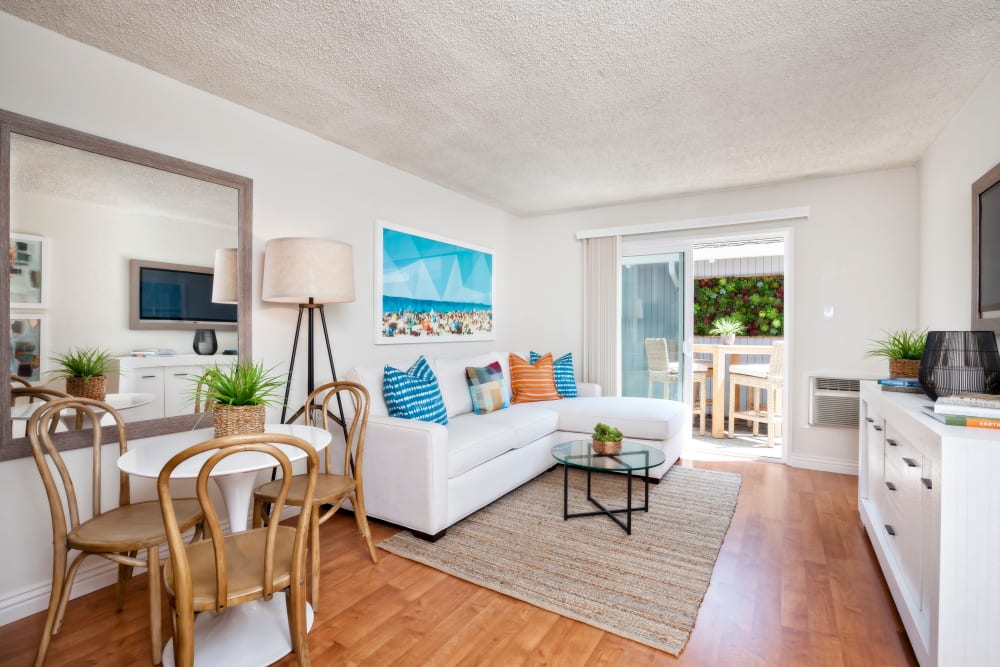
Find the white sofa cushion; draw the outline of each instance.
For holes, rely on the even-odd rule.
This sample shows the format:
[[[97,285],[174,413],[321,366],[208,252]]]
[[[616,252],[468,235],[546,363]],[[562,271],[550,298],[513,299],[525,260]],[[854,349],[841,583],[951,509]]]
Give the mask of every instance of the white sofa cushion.
[[[370,416],[388,416],[388,409],[383,394],[384,366],[363,366],[351,368],[347,372],[345,379],[363,384],[370,394],[370,404],[369,408]],[[350,417],[353,413],[352,407],[349,400],[345,405],[345,413]]]
[[[603,397],[582,397],[561,401],[547,401],[537,404],[559,412],[559,430],[583,433],[591,433],[596,422],[605,422],[621,430],[625,437],[655,440],[667,440],[690,424],[687,419],[687,407],[682,403],[649,398],[627,397],[610,399]]]
[[[448,478],[454,478],[491,459],[513,449],[521,448],[555,431],[559,420],[557,412],[535,405],[519,405],[483,415],[472,413],[457,416],[448,423],[449,450],[448,455]]]
[[[494,361],[490,354],[478,354],[478,355],[450,358],[438,358],[434,360],[433,367],[449,418],[472,412],[473,406],[465,369],[470,366],[477,367],[483,367]]]

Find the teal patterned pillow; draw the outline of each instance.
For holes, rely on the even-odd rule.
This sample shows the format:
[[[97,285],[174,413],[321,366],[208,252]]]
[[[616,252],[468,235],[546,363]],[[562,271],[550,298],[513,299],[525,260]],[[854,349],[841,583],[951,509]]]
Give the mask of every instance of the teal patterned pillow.
[[[498,362],[494,362],[485,367],[466,367],[466,374],[473,405],[473,409],[476,414],[486,414],[509,406],[508,402],[504,400],[502,368]]]
[[[564,398],[577,397],[578,394],[571,353],[568,353],[554,360],[554,377],[557,393]],[[529,363],[535,364],[542,355],[531,350],[530,354]]]
[[[444,424],[448,424],[447,413],[436,377],[425,358],[421,355],[416,362],[405,372],[388,365],[384,366],[383,394],[390,416]]]

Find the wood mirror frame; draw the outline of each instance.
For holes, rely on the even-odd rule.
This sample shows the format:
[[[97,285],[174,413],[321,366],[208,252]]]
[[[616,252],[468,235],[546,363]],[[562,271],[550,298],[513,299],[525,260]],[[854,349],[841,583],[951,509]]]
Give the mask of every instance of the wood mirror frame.
[[[981,199],[983,194],[995,187],[1000,186],[1000,164],[997,164],[980,178],[975,181],[972,187],[972,290],[971,330],[979,330],[992,331],[1000,339],[1000,317],[995,316],[984,316],[981,307],[981,270],[982,266],[981,229],[982,222]]]
[[[5,260],[5,267],[0,273],[0,330],[4,339],[0,349],[0,380],[5,391],[0,400],[0,461],[31,456],[31,450],[27,438],[13,439],[10,411],[11,384],[10,369],[10,281],[9,260],[11,224],[11,135],[21,135],[232,188],[238,191],[237,268],[238,316],[238,350],[241,360],[251,357],[252,179],[32,118],[0,109],[0,254]],[[199,415],[192,414],[181,416],[127,423],[127,432],[130,439],[146,437],[192,429]],[[90,446],[90,435],[85,432],[58,433],[54,439],[60,450]],[[211,426],[211,416],[204,418],[198,426]],[[105,429],[108,443],[112,435],[111,430]]]

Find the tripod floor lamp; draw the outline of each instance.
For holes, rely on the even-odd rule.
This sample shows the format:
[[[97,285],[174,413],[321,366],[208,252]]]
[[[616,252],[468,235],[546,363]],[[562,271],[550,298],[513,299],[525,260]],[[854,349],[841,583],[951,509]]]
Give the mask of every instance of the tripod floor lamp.
[[[336,381],[337,377],[324,308],[327,303],[350,302],[355,300],[352,246],[335,240],[296,237],[270,239],[265,246],[262,298],[265,302],[296,303],[299,310],[293,342],[281,418],[282,423],[292,423],[307,411],[319,410],[321,406],[315,403],[305,403],[286,421],[288,405],[303,319],[303,314],[307,314],[307,397],[315,388],[315,322],[317,313],[321,323],[326,355],[332,379]],[[338,415],[329,415],[343,427],[346,442],[347,432],[343,406],[338,395]]]

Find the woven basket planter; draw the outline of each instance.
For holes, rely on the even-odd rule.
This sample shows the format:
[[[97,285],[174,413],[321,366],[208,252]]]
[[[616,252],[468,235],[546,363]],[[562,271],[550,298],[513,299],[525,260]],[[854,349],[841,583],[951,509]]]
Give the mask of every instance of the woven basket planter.
[[[214,415],[215,425],[215,437],[256,433],[262,433],[265,429],[265,415],[266,409],[264,405],[248,406],[238,406],[216,405],[212,411]]]
[[[616,455],[620,453],[622,448],[622,441],[604,441],[593,439],[592,444],[594,451],[599,455]]]
[[[905,359],[889,358],[889,366],[890,378],[915,378],[919,377],[920,360],[910,359]]]
[[[104,401],[106,397],[106,376],[103,375],[90,378],[84,378],[72,377],[66,378],[66,392],[72,396],[83,398],[87,398],[100,401]]]

